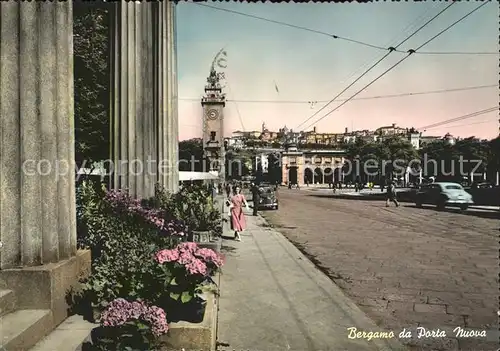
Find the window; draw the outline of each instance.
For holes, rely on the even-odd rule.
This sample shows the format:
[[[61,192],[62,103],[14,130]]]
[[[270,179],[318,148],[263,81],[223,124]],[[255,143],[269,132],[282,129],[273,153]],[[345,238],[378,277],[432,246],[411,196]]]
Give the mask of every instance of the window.
[[[460,185],[456,184],[458,185],[447,185],[446,184],[445,189],[454,190],[461,190],[463,189]]]
[[[216,132],[215,131],[211,131],[213,132],[210,132],[210,141],[215,141],[216,136]]]

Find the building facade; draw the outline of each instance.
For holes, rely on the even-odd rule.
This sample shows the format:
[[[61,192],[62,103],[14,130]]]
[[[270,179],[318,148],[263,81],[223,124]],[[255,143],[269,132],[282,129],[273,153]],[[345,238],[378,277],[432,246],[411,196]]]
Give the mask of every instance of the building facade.
[[[344,150],[298,150],[295,144],[291,144],[282,154],[281,162],[282,174],[282,180],[284,184],[296,184],[300,185],[311,184],[332,184],[336,182],[343,182],[344,176],[342,171],[344,164],[346,155]]]

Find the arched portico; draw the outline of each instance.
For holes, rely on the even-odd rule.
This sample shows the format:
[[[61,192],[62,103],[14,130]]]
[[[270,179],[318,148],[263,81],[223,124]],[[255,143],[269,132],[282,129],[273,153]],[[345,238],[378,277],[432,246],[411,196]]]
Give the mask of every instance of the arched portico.
[[[322,168],[318,167],[314,169],[314,184],[323,184],[324,182],[324,176]]]
[[[334,174],[334,182],[337,183],[344,183],[343,168],[342,164],[341,166],[340,164],[339,166],[335,168],[333,172]]]
[[[307,166],[304,170],[304,183],[307,184],[313,184],[314,178],[313,171],[308,167]]]
[[[298,184],[298,167],[290,167],[288,170],[288,180],[289,184]]]
[[[328,167],[324,169],[324,183],[327,184],[333,184],[334,182],[334,170],[330,167]]]

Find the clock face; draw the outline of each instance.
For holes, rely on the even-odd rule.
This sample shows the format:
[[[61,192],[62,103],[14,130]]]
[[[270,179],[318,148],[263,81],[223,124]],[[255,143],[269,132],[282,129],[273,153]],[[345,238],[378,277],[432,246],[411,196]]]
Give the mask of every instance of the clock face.
[[[217,119],[219,114],[217,110],[213,109],[211,109],[207,111],[207,116],[210,120],[214,120]]]

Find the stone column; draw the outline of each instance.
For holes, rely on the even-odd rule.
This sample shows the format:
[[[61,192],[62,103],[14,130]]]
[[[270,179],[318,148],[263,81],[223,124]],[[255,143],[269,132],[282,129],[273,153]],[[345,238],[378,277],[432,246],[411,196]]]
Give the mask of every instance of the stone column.
[[[112,156],[115,167],[112,187],[126,189],[135,197],[146,198],[154,195],[154,185],[158,182],[169,191],[176,191],[178,184],[177,151],[177,117],[175,101],[177,86],[175,55],[173,51],[174,41],[174,19],[175,3],[170,2],[152,3],[119,2],[115,5],[112,26],[111,68],[112,78],[111,108],[112,132]]]
[[[173,105],[172,114],[165,117],[172,121],[172,127],[169,132],[170,136],[171,153],[170,156],[173,161],[173,170],[170,176],[172,184],[170,188],[173,191],[177,191],[179,186],[178,157],[179,159],[179,138],[178,134],[179,130],[178,117],[178,75],[177,52],[177,8],[175,2],[169,1],[164,5],[168,6],[169,10],[171,13],[171,26],[169,26],[171,31],[172,43],[171,49],[172,53],[172,75],[170,78],[172,82],[173,100]]]
[[[155,67],[155,76],[157,80],[156,84],[158,88],[158,103],[156,117],[158,128],[156,131],[157,139],[159,172],[157,180],[160,185],[171,192],[177,191],[179,179],[178,172],[178,124],[177,85],[177,77],[175,13],[176,10],[174,2],[161,2],[154,4],[155,26],[154,25],[155,41],[155,58],[157,63]]]
[[[0,173],[0,238],[2,245],[0,252],[0,270],[23,267],[36,266],[73,257],[76,253],[76,237],[74,149],[73,54],[72,29],[73,18],[71,1],[54,3],[32,2],[0,2],[0,11]]]

